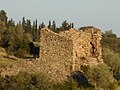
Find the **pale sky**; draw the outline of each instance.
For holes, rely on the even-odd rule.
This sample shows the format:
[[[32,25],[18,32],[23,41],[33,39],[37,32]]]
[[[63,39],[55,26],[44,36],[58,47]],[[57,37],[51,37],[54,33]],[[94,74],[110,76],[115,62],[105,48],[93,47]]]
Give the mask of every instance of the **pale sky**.
[[[103,31],[110,30],[112,29],[114,33],[120,36],[120,0],[0,0],[0,10],[4,10],[7,12],[9,19],[12,18],[17,22],[24,16],[28,19],[34,20],[37,19],[39,23],[44,22],[45,22],[47,25],[49,20],[55,20],[58,25],[61,25],[59,24],[63,22],[61,21],[68,20],[66,21],[71,22],[75,23],[75,27],[78,28],[83,26],[90,25],[97,27],[103,30]]]

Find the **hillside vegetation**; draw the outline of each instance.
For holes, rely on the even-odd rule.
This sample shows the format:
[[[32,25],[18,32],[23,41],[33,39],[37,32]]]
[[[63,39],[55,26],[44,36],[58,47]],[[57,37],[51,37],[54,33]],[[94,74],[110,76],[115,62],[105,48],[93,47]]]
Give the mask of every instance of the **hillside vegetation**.
[[[30,21],[32,20],[27,19],[26,20],[24,16],[22,19],[23,20],[18,23],[14,23],[16,22],[12,19],[8,20],[7,13],[3,10],[1,10],[0,13],[0,68],[1,68],[5,67],[4,69],[8,69],[6,67],[8,67],[12,65],[15,71],[18,67],[16,66],[19,66],[19,70],[23,67],[28,72],[21,71],[15,75],[7,76],[9,75],[3,76],[5,77],[0,76],[0,90],[119,90],[120,88],[120,38],[115,35],[111,30],[104,33],[103,32],[103,37],[101,42],[103,55],[102,55],[104,63],[97,66],[90,67],[88,66],[83,66],[82,69],[83,72],[75,72],[73,76],[69,77],[68,81],[58,84],[54,83],[49,80],[49,76],[47,76],[47,75],[37,71],[37,64],[33,64],[33,63],[29,61],[25,61],[25,63],[20,63],[28,59],[35,58],[39,57],[39,53],[40,31],[42,28],[47,27],[53,31],[57,33],[61,31],[68,30],[71,28],[75,28],[73,23],[69,23],[66,21],[62,21],[64,22],[60,25],[62,26],[57,27],[55,21],[51,22],[50,20],[48,25],[46,25],[42,22],[39,26],[36,20],[32,22]],[[32,73],[30,72],[34,70],[35,70],[36,67],[36,72]],[[1,75],[1,70],[0,73]]]
[[[0,47],[0,67],[6,67],[13,64],[14,63],[20,60],[20,59],[14,56],[8,56],[4,48]]]

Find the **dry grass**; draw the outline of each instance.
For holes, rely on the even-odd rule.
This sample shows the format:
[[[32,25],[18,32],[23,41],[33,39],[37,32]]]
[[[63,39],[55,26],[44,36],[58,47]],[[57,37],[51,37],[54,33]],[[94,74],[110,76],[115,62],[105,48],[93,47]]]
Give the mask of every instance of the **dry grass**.
[[[6,50],[0,47],[0,67],[5,67],[12,64],[17,61],[21,59],[19,59],[13,56],[8,56],[5,51]]]
[[[120,90],[120,86],[119,86],[114,90]]]

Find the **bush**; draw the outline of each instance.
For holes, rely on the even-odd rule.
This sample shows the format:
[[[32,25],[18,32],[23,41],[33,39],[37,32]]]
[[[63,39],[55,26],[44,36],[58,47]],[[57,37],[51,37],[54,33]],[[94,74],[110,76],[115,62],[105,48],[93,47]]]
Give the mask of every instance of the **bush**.
[[[33,73],[31,74],[27,72],[19,72],[19,74],[12,76],[6,76],[5,78],[1,77],[0,78],[0,90],[95,90],[92,88],[85,88],[81,86],[79,86],[77,82],[74,80],[70,80],[66,82],[59,84],[55,84],[57,83],[50,82],[49,78],[45,75],[41,73]]]
[[[114,79],[111,72],[110,73],[110,69],[107,65],[103,64],[99,64],[98,66],[89,67],[85,70],[84,68],[84,72],[86,76],[87,77],[90,84],[95,86],[95,89],[98,89],[102,88],[107,90],[108,89],[109,89],[111,85],[114,85],[115,81],[114,83]]]
[[[114,52],[108,48],[103,48],[103,59],[106,65],[107,64],[111,69],[111,71],[117,80],[120,78],[120,72],[119,74],[120,68],[120,58],[119,54]]]
[[[26,56],[27,52],[26,50],[22,49],[18,49],[18,50],[14,52],[14,54],[16,57],[23,58]]]
[[[0,90],[52,90],[51,87],[52,85],[49,81],[45,76],[46,75],[44,75],[40,73],[36,73],[30,74],[26,72],[20,72],[20,73],[14,76],[8,77],[10,76],[6,76],[6,77],[1,79],[0,77],[0,87],[1,89]]]

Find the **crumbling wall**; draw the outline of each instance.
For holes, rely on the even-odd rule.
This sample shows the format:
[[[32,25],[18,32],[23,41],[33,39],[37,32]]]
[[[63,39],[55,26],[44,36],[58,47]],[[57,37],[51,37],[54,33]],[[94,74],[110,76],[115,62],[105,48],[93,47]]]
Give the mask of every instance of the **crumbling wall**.
[[[80,33],[79,36],[80,34],[79,38],[75,41],[75,49],[74,49],[76,53],[77,56],[75,57],[78,58],[80,58],[80,63],[81,61],[82,65],[87,65],[91,66],[96,65],[103,62],[102,57],[101,46],[101,42],[102,34],[100,30],[100,29],[92,27],[84,27],[80,29]],[[76,59],[77,61],[75,62],[78,62],[78,60]],[[78,65],[79,67],[79,64]]]
[[[45,28],[41,30],[40,47],[40,63],[41,71],[44,73],[48,74],[50,78],[54,81],[59,82],[67,79],[67,77],[70,73],[72,69],[73,52],[73,41],[70,39],[55,33]]]
[[[46,28],[42,29],[41,31],[40,48],[40,59],[41,71],[45,72],[46,74],[50,75],[51,79],[54,80],[58,79],[57,80],[56,82],[58,82],[63,81],[67,79],[67,76],[69,76],[71,72],[78,71],[80,70],[81,65],[87,65],[91,66],[96,65],[103,62],[102,59],[101,54],[102,56],[100,42],[102,35],[100,29],[92,27],[83,27],[79,30],[73,29],[71,29],[67,31],[63,31],[58,34],[53,32],[50,30]]]
[[[60,34],[69,38],[73,41],[73,62],[74,66],[73,68],[74,72],[76,70],[80,70],[81,65],[87,65],[91,66],[96,65],[103,62],[102,58],[101,45],[100,46],[102,35],[102,31],[101,33],[100,29],[93,27],[84,27],[80,28],[80,30],[72,29],[71,29],[68,31],[60,32]]]

